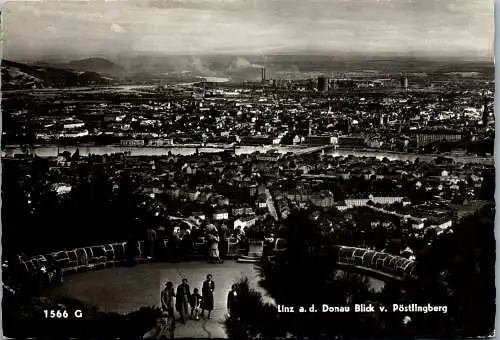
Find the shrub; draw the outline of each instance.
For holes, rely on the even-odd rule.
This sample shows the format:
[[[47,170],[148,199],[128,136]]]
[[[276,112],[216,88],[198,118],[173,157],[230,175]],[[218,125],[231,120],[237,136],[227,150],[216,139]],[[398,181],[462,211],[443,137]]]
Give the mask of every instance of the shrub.
[[[4,334],[10,338],[43,337],[85,338],[92,337],[113,337],[140,338],[156,324],[156,320],[161,314],[161,309],[154,307],[145,307],[133,312],[126,314],[100,312],[95,306],[86,304],[78,300],[66,297],[46,298],[47,297],[22,298],[4,294],[3,304]],[[64,310],[68,312],[68,319],[47,318],[44,310],[51,311]],[[82,310],[82,319],[76,319],[73,315],[76,310]]]

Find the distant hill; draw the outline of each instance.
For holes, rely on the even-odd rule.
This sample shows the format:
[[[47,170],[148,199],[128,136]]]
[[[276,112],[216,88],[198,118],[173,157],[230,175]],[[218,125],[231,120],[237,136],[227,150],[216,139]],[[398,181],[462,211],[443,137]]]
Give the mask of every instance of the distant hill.
[[[65,67],[77,71],[94,72],[102,75],[120,79],[126,77],[127,73],[126,69],[123,67],[103,58],[88,58],[86,59],[71,61]]]
[[[153,75],[180,75],[229,77],[236,80],[259,80],[261,76],[261,68],[265,66],[267,79],[294,76],[314,77],[321,73],[325,74],[350,72],[377,71],[382,77],[388,74],[395,75],[402,73],[426,73],[432,75],[440,75],[452,72],[477,72],[485,76],[493,76],[494,66],[491,61],[468,61],[457,59],[407,57],[403,56],[384,56],[380,57],[359,55],[345,56],[299,55],[205,55],[201,56],[187,55],[140,55],[142,56],[128,57],[122,56],[115,61],[119,64],[123,65],[131,74],[143,72]]]
[[[31,89],[40,88],[63,87],[98,85],[108,84],[110,80],[105,78],[94,72],[79,72],[61,69],[43,65],[31,65],[3,60],[1,66],[1,86],[3,90],[16,89]]]
[[[200,77],[216,77],[229,78],[235,81],[241,81],[248,80],[253,81],[261,79],[261,68],[266,68],[266,79],[307,79],[315,78],[320,74],[324,74],[334,77],[351,77],[371,75],[377,77],[384,77],[388,76],[397,77],[402,73],[410,75],[414,73],[435,78],[445,78],[455,74],[473,73],[480,77],[494,79],[494,64],[490,61],[468,61],[455,58],[425,58],[406,56],[394,56],[388,55],[379,57],[358,55],[342,56],[302,55],[277,55],[204,55],[200,56],[192,55],[150,55],[120,56],[115,59],[107,59],[94,57],[78,60],[59,62],[37,62],[38,67],[74,73],[84,72],[92,78],[97,75],[114,83],[177,82],[187,82],[198,81]],[[36,80],[25,76],[25,82],[29,83]],[[38,73],[34,74],[28,71],[28,75],[38,77]]]

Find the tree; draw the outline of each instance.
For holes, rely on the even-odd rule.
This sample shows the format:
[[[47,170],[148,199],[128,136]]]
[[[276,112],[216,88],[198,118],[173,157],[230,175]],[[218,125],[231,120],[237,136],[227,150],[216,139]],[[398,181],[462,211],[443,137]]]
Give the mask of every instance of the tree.
[[[260,284],[275,301],[277,305],[293,306],[297,312],[302,307],[310,308],[313,304],[318,310],[325,303],[332,305],[346,305],[363,301],[370,298],[372,294],[368,288],[367,281],[355,274],[343,274],[337,270],[335,263],[336,249],[333,245],[324,244],[320,228],[310,220],[305,212],[294,211],[290,215],[279,235],[286,240],[287,248],[283,253],[275,256],[273,260],[264,262],[258,265],[259,275],[261,279]],[[360,334],[361,329],[373,330],[377,323],[375,319],[368,317],[349,318],[342,314],[319,313],[279,313],[274,324],[274,332],[273,336],[291,333],[300,338],[322,336],[351,335]],[[259,324],[260,329],[267,329],[265,325]]]
[[[3,200],[2,211],[3,250],[5,255],[23,251],[28,255],[37,255],[64,249],[122,241],[132,234],[136,237],[142,237],[148,227],[156,227],[157,223],[146,205],[140,205],[145,200],[137,189],[137,185],[127,173],[118,180],[119,192],[115,193],[108,173],[102,168],[98,159],[89,160],[89,167],[78,167],[78,181],[67,196],[58,196],[50,185],[48,160],[35,158],[29,170],[25,170],[16,162],[5,161],[3,167],[2,196]]]
[[[407,334],[425,337],[474,337],[491,335],[494,329],[495,309],[495,274],[494,210],[491,206],[484,208],[474,215],[468,217],[461,223],[453,228],[453,232],[437,237],[430,247],[417,254],[417,279],[406,282],[392,282],[386,286],[380,297],[381,301],[388,303],[400,303],[404,304],[413,303],[423,305],[447,306],[447,313],[415,313],[411,315],[412,321],[406,330]],[[391,315],[385,315],[390,319]]]
[[[273,305],[264,302],[261,293],[254,289],[250,288],[248,278],[243,278],[236,282],[238,298],[237,311],[235,314],[239,317],[227,316],[224,323],[229,339],[239,339],[244,340],[249,339],[253,339],[261,337],[268,338],[274,338],[280,335],[279,327],[276,327],[278,322],[278,311]]]
[[[339,271],[335,264],[336,247],[327,243],[315,224],[309,220],[304,212],[293,211],[278,235],[286,240],[287,249],[258,265],[260,284],[277,305],[294,306],[296,311],[302,306],[307,308],[313,305],[318,309],[323,304],[342,306],[371,303],[376,306],[381,304],[390,309],[393,304],[447,306],[447,313],[383,313],[379,312],[362,314],[356,313],[278,313],[277,317],[269,316],[265,319],[253,318],[244,319],[244,325],[225,322],[231,339],[242,335],[238,331],[244,330],[246,338],[259,336],[263,338],[281,336],[290,333],[299,338],[372,337],[434,337],[483,336],[492,334],[494,329],[495,303],[494,263],[495,258],[494,223],[494,208],[490,205],[453,228],[453,233],[436,235],[431,247],[417,254],[417,277],[399,281],[388,281],[380,294],[370,290],[367,279],[356,274]],[[268,319],[273,321],[274,333],[266,333]],[[254,302],[252,309],[263,308],[263,304]],[[258,328],[259,332],[251,331]]]

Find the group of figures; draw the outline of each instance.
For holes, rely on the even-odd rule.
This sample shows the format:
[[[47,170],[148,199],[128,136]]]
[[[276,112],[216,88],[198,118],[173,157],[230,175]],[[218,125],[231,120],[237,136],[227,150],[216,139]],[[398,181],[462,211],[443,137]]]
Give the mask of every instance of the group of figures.
[[[174,317],[174,305],[176,310],[180,315],[180,319],[184,324],[190,310],[191,319],[199,320],[200,314],[203,318],[205,310],[208,312],[207,318],[211,319],[211,314],[214,308],[214,297],[213,293],[215,289],[215,284],[212,279],[212,275],[209,274],[203,283],[202,290],[202,295],[200,295],[198,288],[195,288],[192,293],[188,280],[184,278],[175,291],[173,283],[169,281],[165,284],[165,288],[162,290],[161,297],[162,310],[167,313],[170,317]]]
[[[168,281],[161,293],[161,299],[162,311],[170,317],[174,317],[174,308],[179,313],[181,322],[185,323],[186,318],[189,316],[194,320],[199,320],[200,316],[205,318],[205,311],[207,311],[207,318],[211,319],[212,313],[214,309],[214,296],[215,284],[210,273],[202,285],[201,296],[198,288],[195,288],[191,294],[191,288],[186,278],[183,279],[181,284],[174,291],[174,286],[172,282]],[[228,301],[227,303],[229,316],[233,313],[237,295],[236,291],[238,286],[234,285],[228,295]]]
[[[170,280],[165,284],[165,288],[161,292],[161,307],[165,317],[158,321],[162,323],[163,334],[173,334],[175,326],[175,310],[179,314],[181,323],[185,323],[188,317],[194,320],[198,321],[200,317],[205,318],[205,310],[207,313],[206,318],[211,320],[214,307],[214,296],[215,284],[210,273],[203,283],[200,295],[198,287],[191,292],[191,288],[186,278],[182,279],[182,283],[174,290],[174,285]],[[227,315],[232,318],[237,317],[237,304],[238,298],[237,285],[233,285],[228,295],[227,304]]]
[[[215,263],[220,264],[224,262],[220,259],[219,248],[219,244],[223,235],[219,233],[217,229],[214,225],[210,224],[202,231],[196,227],[194,232],[190,229],[183,230],[179,232],[174,233],[165,239],[164,231],[149,229],[145,241],[145,254],[148,259],[179,261],[188,260],[192,257],[194,250],[194,241],[197,240],[197,235],[203,236],[208,250],[206,254],[209,258],[211,263]],[[132,262],[138,254],[136,253],[135,240],[132,240],[130,250],[133,254],[128,254]],[[164,241],[168,239],[167,243]]]

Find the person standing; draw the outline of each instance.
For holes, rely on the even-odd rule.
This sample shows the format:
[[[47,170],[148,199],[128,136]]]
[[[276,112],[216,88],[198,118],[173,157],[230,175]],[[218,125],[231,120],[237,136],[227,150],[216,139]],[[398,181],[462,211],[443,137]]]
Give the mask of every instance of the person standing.
[[[198,288],[195,288],[192,295],[191,296],[190,302],[191,306],[191,319],[195,319],[197,322],[199,319],[199,314],[202,301],[202,297],[199,293],[199,292]]]
[[[165,313],[169,314],[174,315],[174,302],[175,295],[173,285],[174,284],[170,281],[166,283],[165,288],[162,290],[161,295],[161,299],[162,311]]]
[[[188,315],[189,304],[190,298],[190,288],[188,284],[188,280],[184,278],[181,284],[177,287],[176,302],[176,308],[179,313],[181,316],[181,323],[185,323],[186,316]]]
[[[238,319],[238,307],[239,297],[237,291],[237,285],[233,284],[231,289],[229,293],[228,292],[227,302],[227,306],[229,317],[233,319]]]
[[[171,238],[170,240],[170,244],[172,248],[172,256],[171,261],[176,262],[180,262],[180,239],[178,233],[174,233]]]
[[[156,231],[153,229],[147,229],[147,235],[145,243],[146,252],[146,256],[148,260],[151,260],[155,255],[155,249]]]
[[[181,259],[185,261],[188,260],[191,253],[191,242],[192,244],[191,236],[191,232],[188,228],[182,237],[182,238],[180,242],[181,255]]]
[[[218,235],[217,234],[213,234],[210,240],[210,252],[212,260],[217,263],[221,264],[222,262],[219,255],[219,251],[218,247],[219,241],[220,240]]]
[[[207,280],[203,282],[202,289],[203,302],[202,311],[202,317],[204,317],[204,311],[207,310],[208,312],[208,319],[211,319],[211,314],[214,308],[214,296],[213,294],[215,287],[214,281],[212,279],[212,275],[208,274],[206,279]]]

